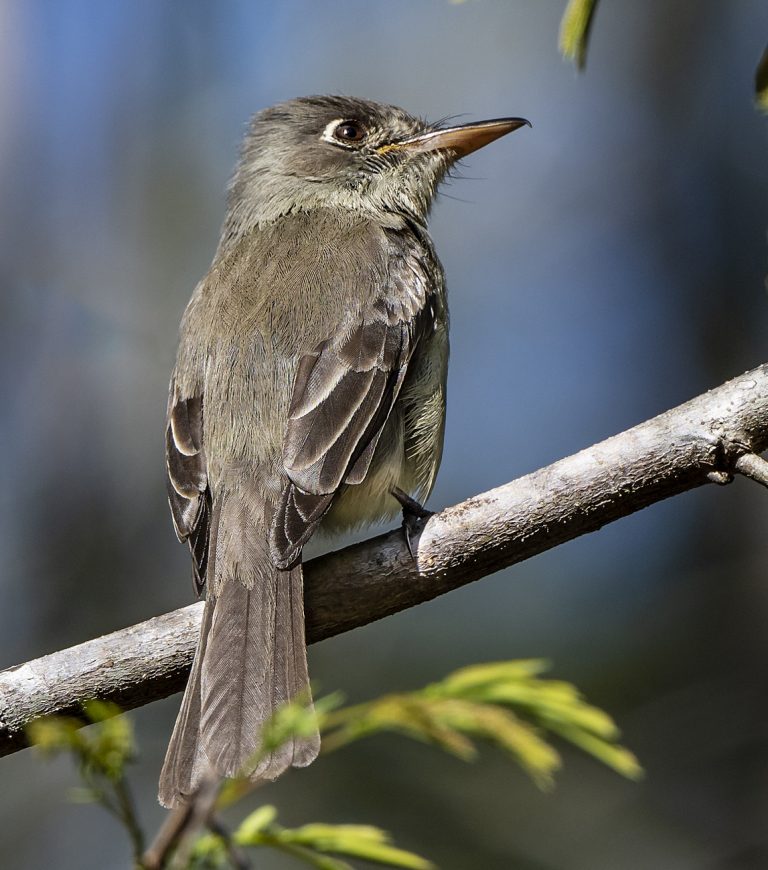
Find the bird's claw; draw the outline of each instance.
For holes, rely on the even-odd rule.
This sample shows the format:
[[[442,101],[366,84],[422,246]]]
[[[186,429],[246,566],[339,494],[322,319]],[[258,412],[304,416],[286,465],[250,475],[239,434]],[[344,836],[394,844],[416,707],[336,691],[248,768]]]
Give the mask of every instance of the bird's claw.
[[[414,543],[423,530],[424,526],[433,513],[425,508],[415,499],[398,487],[394,487],[391,492],[393,496],[401,505],[403,514],[402,527],[409,554],[415,559]]]

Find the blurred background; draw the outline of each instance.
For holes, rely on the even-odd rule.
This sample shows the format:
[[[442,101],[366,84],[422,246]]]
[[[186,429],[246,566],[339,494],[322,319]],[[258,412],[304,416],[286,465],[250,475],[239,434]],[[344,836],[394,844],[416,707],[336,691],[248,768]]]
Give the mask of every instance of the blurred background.
[[[431,229],[447,272],[453,312],[446,452],[431,508],[439,508],[514,478],[642,421],[767,359],[768,134],[752,103],[753,71],[768,35],[765,1],[604,0],[597,14],[586,75],[560,60],[555,43],[565,0],[438,0],[234,2],[0,1],[0,371],[3,484],[0,490],[0,666],[4,667],[136,622],[192,601],[187,552],[175,542],[163,491],[163,432],[167,385],[182,308],[213,255],[239,139],[250,113],[277,101],[308,93],[349,93],[395,103],[426,117],[524,115],[535,125],[474,155],[435,206]],[[742,479],[688,493],[439,600],[311,648],[311,672],[320,691],[343,690],[352,701],[419,686],[467,663],[541,655],[615,716],[648,773],[642,784],[628,783],[577,752],[569,752],[555,792],[542,795],[512,764],[490,749],[472,766],[396,737],[375,738],[288,776],[257,796],[278,804],[282,821],[371,822],[449,870],[613,870],[768,867],[768,494]],[[0,866],[100,870],[129,866],[128,838],[101,809],[66,802],[76,778],[67,759],[49,765],[27,751],[0,761]],[[132,713],[143,754],[133,773],[143,824],[152,833],[163,818],[155,799],[156,778],[179,702],[178,696]],[[269,870],[297,865],[266,853],[257,864]]]

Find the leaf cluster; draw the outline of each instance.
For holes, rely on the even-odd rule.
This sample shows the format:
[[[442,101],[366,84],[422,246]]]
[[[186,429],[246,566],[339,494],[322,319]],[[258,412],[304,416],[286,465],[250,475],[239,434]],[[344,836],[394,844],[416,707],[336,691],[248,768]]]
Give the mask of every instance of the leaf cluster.
[[[607,713],[587,703],[576,687],[566,682],[541,678],[549,666],[545,660],[534,659],[480,664],[458,670],[439,682],[412,693],[388,695],[371,702],[327,713],[323,719],[324,751],[331,751],[358,739],[383,731],[394,731],[434,745],[464,760],[473,760],[477,753],[477,739],[495,745],[519,764],[540,788],[552,787],[554,774],[563,763],[560,754],[545,737],[546,732],[570,742],[626,777],[637,779],[643,772],[632,752],[617,744],[620,731]]]
[[[457,670],[440,681],[413,692],[394,694],[344,708],[339,693],[321,698],[314,706],[303,699],[282,706],[262,730],[262,746],[253,763],[295,737],[307,736],[319,725],[323,733],[323,752],[327,754],[360,739],[384,732],[395,732],[439,748],[468,762],[477,756],[479,741],[496,747],[522,767],[540,788],[550,788],[563,759],[549,739],[556,736],[573,744],[626,777],[637,778],[643,773],[634,755],[618,744],[619,732],[609,714],[589,704],[572,684],[542,677],[549,665],[541,659],[484,663]],[[275,808],[266,804],[248,815],[231,833],[217,819],[217,811],[242,799],[254,787],[245,776],[217,784],[207,829],[188,842],[192,845],[181,866],[202,869],[246,866],[236,856],[253,848],[274,848],[320,870],[352,870],[348,859],[360,859],[391,867],[425,870],[432,866],[426,859],[394,846],[387,834],[374,826],[309,824],[294,829],[279,825]],[[70,753],[85,785],[74,793],[74,799],[98,802],[122,821],[131,836],[137,866],[141,866],[143,842],[125,772],[136,753],[130,721],[113,705],[95,701],[85,704],[83,718],[93,726],[84,730],[80,719],[48,716],[29,725],[28,737],[44,754]]]
[[[133,798],[125,777],[125,768],[136,756],[134,736],[131,722],[115,704],[92,699],[84,704],[82,719],[60,716],[41,717],[27,725],[27,737],[44,755],[53,756],[67,752],[74,760],[83,785],[70,791],[71,800],[84,803],[93,802],[101,805],[121,822],[129,833],[135,858],[139,858],[144,849],[144,836],[138,821]],[[95,727],[82,729],[83,721]]]
[[[393,846],[388,834],[374,826],[345,824],[335,825],[315,823],[291,829],[276,823],[277,811],[272,805],[263,805],[247,816],[227,840],[219,834],[209,833],[199,838],[192,854],[192,867],[196,870],[230,867],[231,844],[241,847],[270,847],[286,853],[319,870],[354,870],[344,858],[357,858],[382,865],[409,870],[430,870],[433,866],[429,861],[415,854]]]

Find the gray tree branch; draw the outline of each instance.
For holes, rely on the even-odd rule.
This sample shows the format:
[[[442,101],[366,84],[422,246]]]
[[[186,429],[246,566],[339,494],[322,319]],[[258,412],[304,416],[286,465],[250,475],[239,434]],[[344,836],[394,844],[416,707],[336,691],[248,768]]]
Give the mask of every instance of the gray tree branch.
[[[766,364],[657,417],[547,467],[435,514],[425,523],[412,559],[400,529],[309,561],[305,567],[308,641],[316,642],[419,604],[574,538],[663,499],[707,482],[728,483],[736,472],[765,481],[765,463],[752,458],[768,448],[768,368]],[[184,687],[194,650],[203,605],[199,603],[0,672],[0,754],[8,754],[25,746],[24,726],[42,714],[77,714],[83,700],[105,698],[128,710],[169,695]]]

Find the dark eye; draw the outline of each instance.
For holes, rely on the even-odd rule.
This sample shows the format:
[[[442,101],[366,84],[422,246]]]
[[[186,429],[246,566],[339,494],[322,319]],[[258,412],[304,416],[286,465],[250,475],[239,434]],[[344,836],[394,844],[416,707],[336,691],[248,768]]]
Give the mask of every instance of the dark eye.
[[[333,137],[341,142],[350,143],[356,143],[362,141],[366,135],[366,129],[360,122],[352,120],[346,120],[339,123],[333,130]]]

